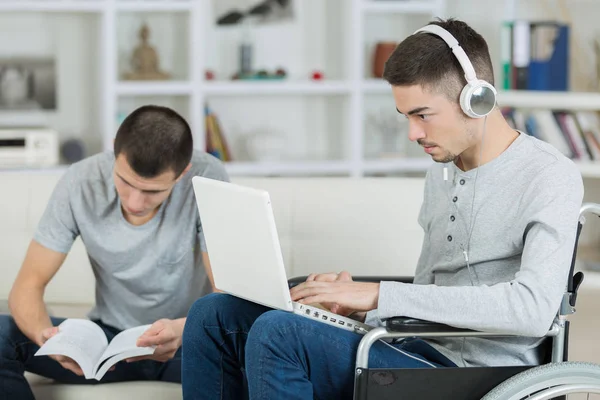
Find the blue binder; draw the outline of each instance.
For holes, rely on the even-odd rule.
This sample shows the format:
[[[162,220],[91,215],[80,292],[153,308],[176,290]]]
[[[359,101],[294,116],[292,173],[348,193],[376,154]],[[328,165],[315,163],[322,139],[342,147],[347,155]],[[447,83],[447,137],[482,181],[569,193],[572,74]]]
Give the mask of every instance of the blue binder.
[[[535,30],[539,27],[555,29],[556,36],[552,44],[552,51],[549,58],[543,59],[539,59],[532,55],[528,69],[527,90],[557,91],[569,91],[569,26],[556,22],[531,22],[532,33],[531,37],[532,45],[532,52],[535,41]]]

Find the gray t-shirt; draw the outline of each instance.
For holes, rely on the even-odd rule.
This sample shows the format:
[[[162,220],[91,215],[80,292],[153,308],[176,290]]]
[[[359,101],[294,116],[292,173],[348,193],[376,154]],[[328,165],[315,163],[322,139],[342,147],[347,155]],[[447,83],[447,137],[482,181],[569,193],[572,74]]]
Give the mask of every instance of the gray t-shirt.
[[[429,339],[430,343],[459,366],[538,364],[542,355],[539,351],[540,338],[548,331],[557,312],[565,289],[575,243],[578,216],[583,198],[583,180],[576,165],[548,144],[523,133],[498,157],[480,167],[475,188],[476,169],[465,172],[456,167],[454,163],[434,164],[427,174],[422,208],[418,217],[425,234],[422,251],[416,270],[414,285],[387,281],[381,284],[378,309],[368,314],[368,322],[376,324],[382,319],[394,316],[405,316],[437,322],[463,328],[512,334],[521,336],[507,338]],[[470,271],[463,253],[466,248],[471,234],[468,254]],[[448,167],[448,181],[444,181],[443,167]]]
[[[161,318],[173,319],[185,317],[192,303],[199,297],[210,292],[211,287],[202,262],[202,253],[206,249],[191,180],[193,176],[202,176],[225,181],[230,180],[221,162],[209,154],[194,151],[191,168],[179,182],[151,220],[140,226],[131,225],[122,214],[120,199],[116,191],[113,180],[114,154],[110,152],[100,153],[71,165],[57,184],[33,238],[42,245],[57,252],[68,253],[77,237],[81,237],[87,251],[96,280],[96,304],[88,316],[92,319],[100,319],[106,324],[121,329],[152,323]]]

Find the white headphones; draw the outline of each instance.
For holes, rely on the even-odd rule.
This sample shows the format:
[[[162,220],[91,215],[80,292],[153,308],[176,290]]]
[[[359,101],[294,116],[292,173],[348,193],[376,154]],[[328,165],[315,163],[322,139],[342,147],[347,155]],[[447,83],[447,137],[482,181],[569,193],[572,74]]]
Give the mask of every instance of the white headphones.
[[[483,80],[477,79],[475,71],[468,57],[453,35],[439,25],[431,24],[417,30],[415,33],[424,32],[431,33],[440,37],[446,42],[458,60],[464,72],[467,83],[462,90],[460,96],[460,104],[461,108],[466,115],[472,118],[481,118],[487,115],[492,111],[496,104],[497,91],[492,85]]]

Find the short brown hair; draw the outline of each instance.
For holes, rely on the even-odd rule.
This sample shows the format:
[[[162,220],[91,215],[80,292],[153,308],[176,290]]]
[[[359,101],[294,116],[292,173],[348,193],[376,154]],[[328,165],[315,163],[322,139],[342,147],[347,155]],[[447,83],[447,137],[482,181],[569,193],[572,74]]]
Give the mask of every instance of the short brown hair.
[[[393,86],[411,86],[417,84],[421,85],[424,89],[444,94],[452,101],[459,102],[460,92],[466,83],[461,65],[444,40],[436,35],[427,33],[419,33],[410,36],[403,40],[396,48],[385,64],[383,78]],[[464,22],[454,19],[443,20],[439,19],[429,23],[438,25],[445,29],[453,35],[459,43],[472,63],[478,79],[484,80],[494,86],[494,77],[493,68],[487,44],[484,38]]]
[[[114,153],[116,158],[122,152],[125,156],[127,161],[131,168],[139,175],[146,178],[155,177],[171,169],[177,178],[182,173],[191,160],[193,151],[193,139],[190,127],[184,118],[175,111],[166,107],[154,105],[146,105],[135,110],[127,116],[118,129],[114,143]]]

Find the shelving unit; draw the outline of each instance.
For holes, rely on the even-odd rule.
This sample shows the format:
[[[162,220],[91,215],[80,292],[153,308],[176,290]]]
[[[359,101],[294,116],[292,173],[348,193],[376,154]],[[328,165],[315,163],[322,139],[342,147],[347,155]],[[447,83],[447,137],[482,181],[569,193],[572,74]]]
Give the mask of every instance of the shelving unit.
[[[190,24],[188,42],[190,75],[185,80],[164,82],[124,82],[117,79],[119,71],[113,69],[102,78],[108,83],[105,95],[106,100],[104,148],[110,148],[113,134],[117,127],[115,115],[120,101],[125,98],[148,98],[182,96],[188,99],[186,112],[195,133],[195,147],[205,148],[205,130],[202,105],[207,103],[221,105],[221,109],[241,108],[258,97],[264,100],[266,110],[273,104],[288,102],[294,114],[296,108],[304,115],[315,115],[315,120],[326,121],[331,109],[333,114],[342,108],[341,119],[348,118],[342,123],[325,122],[328,128],[312,127],[316,129],[334,130],[333,138],[321,139],[322,143],[330,141],[344,143],[341,159],[337,156],[329,160],[307,155],[306,160],[270,162],[260,161],[237,161],[225,164],[231,175],[322,175],[339,174],[348,176],[425,171],[430,162],[427,158],[419,159],[407,158],[372,160],[365,157],[365,117],[363,107],[370,91],[368,85],[379,86],[382,93],[385,88],[381,83],[366,80],[364,61],[366,57],[364,27],[365,21],[373,16],[377,18],[391,14],[400,15],[420,16],[425,20],[444,13],[445,0],[378,1],[358,0],[344,1],[343,5],[351,5],[343,16],[342,29],[350,32],[346,54],[341,55],[349,63],[346,72],[339,76],[328,76],[324,81],[315,81],[305,78],[292,77],[279,81],[238,81],[222,80],[208,81],[204,79],[204,71],[210,68],[210,62],[206,47],[201,44],[210,42],[214,33],[214,1],[148,1],[98,0],[104,5],[103,10],[107,31],[115,32],[120,12],[145,12],[167,11],[188,13]],[[297,18],[302,18],[306,2],[296,2]],[[107,58],[117,58],[115,45],[107,45],[104,51],[111,53]]]
[[[249,115],[263,125],[235,127],[230,123],[224,131],[225,136],[237,134],[236,139],[258,129],[288,129],[284,124],[289,124],[290,146],[298,146],[307,152],[304,157],[281,158],[276,162],[237,158],[226,166],[231,175],[322,175],[337,174],[356,177],[377,174],[423,173],[432,163],[429,156],[417,157],[407,154],[396,158],[368,155],[366,149],[373,137],[367,115],[377,109],[393,109],[390,85],[382,80],[370,77],[370,51],[378,40],[399,40],[433,17],[446,15],[446,0],[301,0],[295,2],[294,33],[287,32],[288,47],[294,47],[293,62],[302,64],[304,69],[299,73],[296,69],[287,79],[266,81],[228,81],[226,70],[215,80],[207,81],[203,73],[215,65],[214,54],[210,52],[215,43],[231,48],[239,39],[234,28],[215,28],[215,0],[15,0],[0,2],[0,12],[76,14],[92,14],[98,18],[98,98],[94,109],[98,114],[103,149],[109,149],[126,105],[136,105],[149,102],[177,104],[178,110],[187,118],[195,134],[195,147],[205,149],[204,104],[215,105],[219,118],[244,124]],[[173,47],[178,46],[185,62],[161,55],[161,62],[172,62],[171,67],[177,71],[171,81],[124,81],[120,79],[125,53],[119,40],[125,34],[130,41],[141,19],[152,21],[163,19],[174,25],[172,35],[178,35]],[[600,110],[600,93],[565,93],[508,91],[499,93],[499,105],[508,107]],[[600,164],[578,163],[584,177],[600,178]],[[327,70],[323,81],[309,80],[309,69],[323,67]],[[515,0],[506,0],[507,18],[515,15]],[[307,24],[307,10],[311,7],[324,11],[310,14],[318,19]],[[320,44],[320,59],[306,50],[315,43]],[[227,54],[220,64],[230,66],[238,55]],[[153,30],[150,39],[153,43],[164,39]],[[267,27],[263,36],[279,34]],[[28,120],[16,114],[12,121]],[[310,146],[323,146],[316,150]],[[273,49],[274,54],[283,49]]]

